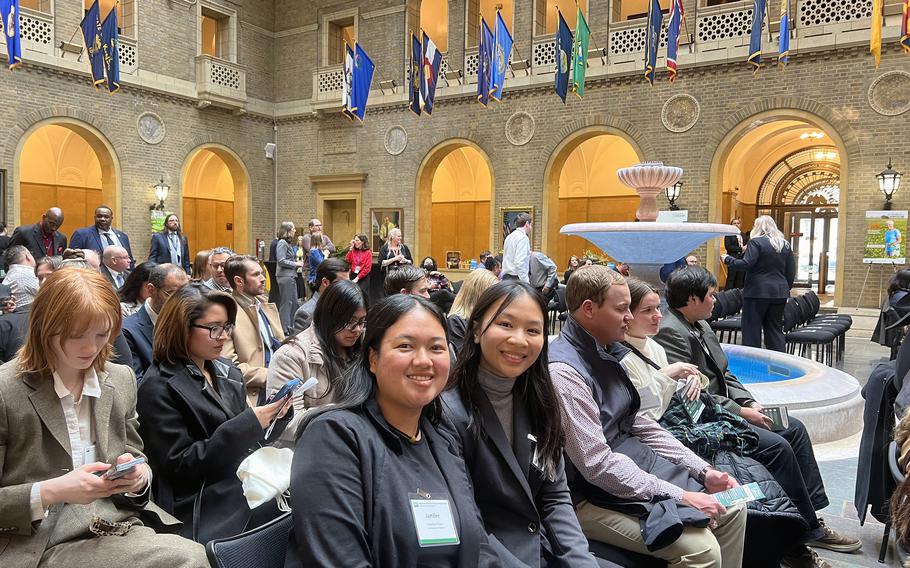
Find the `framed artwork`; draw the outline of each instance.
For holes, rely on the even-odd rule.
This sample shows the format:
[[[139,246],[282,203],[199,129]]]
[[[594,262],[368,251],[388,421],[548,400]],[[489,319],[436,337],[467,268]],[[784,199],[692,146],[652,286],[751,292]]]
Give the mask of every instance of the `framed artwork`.
[[[397,228],[403,231],[403,209],[399,208],[370,208],[370,233],[372,249],[374,253],[379,252],[381,246],[388,241],[388,234],[392,229]]]
[[[500,208],[501,248],[504,244],[506,238],[515,228],[515,221],[520,213],[526,213],[530,215],[533,221],[533,206],[529,206],[527,207],[510,207]]]
[[[451,269],[456,269],[460,268],[461,260],[461,251],[446,251],[446,268]]]

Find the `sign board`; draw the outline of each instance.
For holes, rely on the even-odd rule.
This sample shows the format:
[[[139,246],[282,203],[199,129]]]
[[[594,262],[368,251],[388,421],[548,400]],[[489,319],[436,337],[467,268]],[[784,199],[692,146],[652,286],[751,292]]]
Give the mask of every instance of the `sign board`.
[[[659,211],[656,221],[662,223],[669,223],[673,222],[678,223],[684,223],[688,221],[688,210],[669,210],[665,211]]]
[[[151,229],[152,233],[157,233],[163,230],[164,226],[165,220],[173,212],[157,210],[151,210],[150,213],[150,217]]]
[[[906,264],[906,239],[908,223],[908,211],[873,210],[866,212],[866,223],[865,244],[863,262],[869,264]]]

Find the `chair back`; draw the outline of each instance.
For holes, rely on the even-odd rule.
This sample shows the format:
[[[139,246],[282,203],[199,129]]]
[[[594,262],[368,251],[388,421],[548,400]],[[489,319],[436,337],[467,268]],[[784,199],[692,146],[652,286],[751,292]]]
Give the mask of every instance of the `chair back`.
[[[800,315],[800,325],[810,322],[813,315],[813,309],[809,300],[804,295],[792,298],[799,309]]]
[[[784,312],[783,332],[791,332],[799,323],[800,317],[800,310],[794,298],[791,298],[787,300]]]
[[[211,541],[205,546],[208,559],[214,568],[245,568],[253,566],[260,568],[283,568],[285,564],[286,553],[289,543],[289,535],[293,524],[291,512],[286,512],[275,519],[259,527],[235,536]]]
[[[712,313],[708,321],[715,321],[726,315],[727,308],[726,299],[724,295],[719,293],[715,293],[715,303],[713,307]]]
[[[818,313],[820,309],[820,300],[815,291],[811,289],[804,295],[811,308],[810,319],[815,317]]]

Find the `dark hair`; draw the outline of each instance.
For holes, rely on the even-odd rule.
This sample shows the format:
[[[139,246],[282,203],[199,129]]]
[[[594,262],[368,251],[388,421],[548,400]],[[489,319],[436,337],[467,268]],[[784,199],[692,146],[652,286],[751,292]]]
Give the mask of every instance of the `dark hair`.
[[[153,266],[148,277],[147,281],[154,285],[159,290],[163,288],[165,281],[169,275],[178,272],[184,273],[183,269],[176,265],[169,263],[164,263]]]
[[[334,334],[340,331],[353,317],[358,310],[366,308],[366,302],[360,287],[356,284],[347,280],[341,280],[329,286],[325,292],[319,296],[313,315],[312,325],[321,346],[324,362],[330,381],[326,396],[334,390],[339,389],[337,385],[341,382],[345,368],[350,364],[338,352],[334,338]],[[359,352],[362,336],[350,350],[351,354]]]
[[[531,430],[537,434],[537,452],[542,470],[553,480],[562,455],[563,446],[561,406],[548,370],[548,315],[546,303],[541,295],[529,284],[514,280],[505,280],[487,289],[478,300],[470,316],[465,334],[466,339],[457,357],[456,365],[451,375],[448,388],[457,388],[460,397],[469,415],[469,427],[478,438],[484,423],[479,410],[479,398],[483,389],[478,382],[478,370],[483,356],[481,348],[472,338],[484,334],[493,322],[516,298],[526,295],[533,299],[540,309],[543,320],[543,347],[541,353],[528,370],[518,377],[512,392],[517,404],[521,401],[526,405],[531,423]],[[487,325],[482,327],[488,312],[500,299],[502,302]]]
[[[527,213],[521,213],[515,217],[514,225],[516,228],[523,227],[527,224],[532,222],[531,216]]]
[[[341,273],[345,273],[349,271],[349,267],[346,262],[338,258],[327,258],[317,266],[315,277],[315,281],[317,288],[321,285],[322,279],[324,278],[330,283],[334,282],[337,278],[337,274]]]
[[[189,346],[190,330],[193,323],[202,317],[207,309],[216,304],[224,307],[228,316],[228,323],[235,324],[238,307],[232,297],[227,293],[209,289],[201,283],[191,282],[179,289],[164,305],[155,324],[153,339],[153,363],[158,364],[165,362],[179,365],[190,360]]]
[[[630,291],[631,301],[629,309],[633,312],[637,309],[643,298],[650,293],[654,293],[659,295],[659,291],[649,283],[635,278],[627,278],[626,281]]]
[[[498,263],[501,267],[501,262],[497,258],[492,256],[488,256],[484,262],[484,267],[488,270],[492,272],[495,268]]]
[[[389,271],[384,281],[384,290],[387,296],[398,294],[403,289],[410,291],[413,286],[422,279],[427,277],[427,273],[423,268],[419,268],[408,264]]]
[[[52,273],[53,272],[61,268],[63,260],[61,256],[54,255],[56,256],[46,256],[36,262],[35,273],[37,277],[38,268],[44,265],[48,265],[51,269]]]
[[[362,242],[362,247],[365,247],[360,250],[371,250],[371,247],[369,237],[365,234],[359,234],[355,237]]]
[[[237,285],[233,279],[238,276],[244,280],[248,271],[246,267],[247,262],[251,262],[259,267],[259,262],[256,257],[249,255],[235,255],[231,256],[225,261],[224,270],[225,277],[228,281],[232,289],[236,290]],[[212,254],[219,254],[216,249]]]
[[[183,235],[179,223],[179,217],[175,213],[171,213],[165,217],[162,229],[158,232],[163,235],[167,235],[169,231],[167,225],[167,221],[172,217],[178,217],[178,228],[176,232],[179,235]]]
[[[158,265],[152,261],[148,261],[137,265],[134,269],[126,278],[118,294],[122,302],[133,303],[138,302],[140,293],[144,284],[148,282],[152,269]]]
[[[436,271],[438,270],[438,266],[437,262],[433,257],[429,256],[427,256],[422,260],[420,264],[420,268],[425,268],[426,260],[430,260],[432,264],[432,267],[428,270],[432,271]]]
[[[375,376],[370,369],[369,351],[379,352],[386,331],[406,315],[416,310],[421,309],[431,314],[441,327],[448,343],[448,333],[445,317],[434,304],[420,296],[397,294],[382,299],[371,308],[368,314],[369,323],[361,340],[360,350],[354,362],[348,367],[339,383],[341,388],[332,405],[327,405],[308,411],[298,431],[298,438],[311,421],[325,412],[340,410],[350,410],[358,408],[374,396],[376,385]],[[442,405],[439,395],[423,409],[423,416],[427,417],[434,425],[439,423],[442,415]]]
[[[716,288],[718,283],[713,274],[703,267],[686,265],[674,270],[667,279],[666,286],[667,303],[670,308],[678,309],[687,305],[690,297],[695,296],[703,300],[708,292],[709,288]]]
[[[7,266],[20,263],[25,258],[25,254],[28,253],[28,248],[22,245],[14,245],[7,248],[4,254],[4,259]]]
[[[894,274],[889,283],[888,294],[890,296],[899,290],[910,290],[910,268],[903,268]]]

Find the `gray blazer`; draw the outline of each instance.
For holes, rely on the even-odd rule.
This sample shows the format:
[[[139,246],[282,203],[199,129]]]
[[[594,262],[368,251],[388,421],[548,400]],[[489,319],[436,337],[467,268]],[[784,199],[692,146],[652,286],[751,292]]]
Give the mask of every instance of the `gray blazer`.
[[[729,370],[728,361],[714,332],[705,321],[699,321],[694,328],[678,311],[671,308],[666,311],[660,326],[660,332],[653,338],[665,349],[669,364],[680,361],[695,364],[709,379],[708,392],[717,397],[719,402],[728,410],[738,415],[741,407],[755,399],[752,395]],[[707,347],[707,355],[699,339],[699,331]]]
[[[17,372],[18,358],[0,366],[0,565],[21,568],[36,568],[45,550],[54,545],[95,536],[88,530],[94,515],[114,523],[137,518],[156,530],[180,524],[176,519],[149,501],[147,496],[132,499],[122,495],[97,500],[89,505],[61,504],[51,506],[44,521],[31,523],[30,492],[34,482],[53,478],[72,470],[69,437],[60,401],[55,392],[51,374],[21,374]],[[110,463],[124,452],[142,456],[142,442],[139,436],[136,408],[137,391],[134,377],[130,367],[108,363],[99,375],[102,394],[93,407],[93,427],[96,438],[96,460]]]
[[[276,246],[276,278],[291,277],[296,277],[297,272],[297,259],[292,247],[285,239],[279,239]]]

